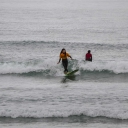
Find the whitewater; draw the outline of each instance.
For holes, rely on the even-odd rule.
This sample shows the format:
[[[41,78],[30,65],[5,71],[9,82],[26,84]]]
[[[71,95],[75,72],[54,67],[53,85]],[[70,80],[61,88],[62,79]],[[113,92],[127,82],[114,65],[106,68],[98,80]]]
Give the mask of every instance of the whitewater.
[[[67,0],[63,1],[57,0],[10,0],[0,0],[0,48],[0,128],[61,128],[59,127],[68,128],[85,128],[83,127],[92,128],[127,128],[128,122],[128,49],[128,25],[127,23],[128,19],[127,15],[128,11],[128,2],[125,0],[77,0]],[[80,70],[73,76],[65,77],[62,64],[57,64],[60,52],[62,48],[65,48],[68,53],[72,56],[73,60],[69,59],[68,69],[71,71],[76,69]],[[85,61],[85,55],[89,49],[91,51],[93,60],[90,62]]]

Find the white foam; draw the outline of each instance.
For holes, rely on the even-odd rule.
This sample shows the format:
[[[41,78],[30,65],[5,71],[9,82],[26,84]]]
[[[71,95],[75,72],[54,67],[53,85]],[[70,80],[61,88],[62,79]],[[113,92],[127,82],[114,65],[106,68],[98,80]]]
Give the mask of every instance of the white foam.
[[[46,72],[46,76],[48,71],[48,75],[54,76],[55,75],[62,75],[61,70],[61,65],[57,65],[57,60],[45,59],[45,61],[42,61],[42,60],[39,62],[35,64],[34,62],[29,62],[31,63],[25,62],[5,62],[0,64],[0,74],[4,74],[19,73],[24,73],[35,72],[33,71],[38,72]]]
[[[66,117],[74,115],[76,115],[80,116],[81,114],[92,117],[102,116],[111,118],[128,119],[127,97],[127,84],[111,83],[91,83],[89,82],[85,84],[85,82],[73,82],[68,84],[68,87],[62,88],[64,87],[54,86],[55,83],[52,81],[51,88],[44,88],[42,82],[42,88],[41,86],[36,89],[31,89],[33,88],[29,85],[27,89],[22,88],[18,89],[20,90],[4,90],[0,95],[2,103],[0,105],[0,117],[10,117],[14,118],[21,117],[31,117],[35,118],[52,117]],[[33,86],[35,86],[34,83]],[[52,87],[53,84],[54,87]]]
[[[119,74],[117,73],[128,73],[128,61],[100,61],[86,62],[80,61],[79,64],[79,68],[82,70],[97,71],[104,71],[105,70]]]
[[[29,63],[27,62],[21,62],[23,63],[15,62],[5,62],[0,64],[0,74],[18,73],[38,72],[44,72],[44,74],[52,76],[62,76],[63,74],[63,66],[62,68],[61,64],[57,65],[57,60],[47,59],[43,60],[41,60],[35,64],[34,62]],[[82,71],[100,71],[98,72],[102,71],[107,70],[107,71],[117,73],[115,74],[122,73],[128,73],[128,61],[97,61],[89,62],[79,61],[74,63],[70,62],[69,63],[69,64],[71,68],[70,70],[75,70],[73,69],[79,68],[81,72]]]

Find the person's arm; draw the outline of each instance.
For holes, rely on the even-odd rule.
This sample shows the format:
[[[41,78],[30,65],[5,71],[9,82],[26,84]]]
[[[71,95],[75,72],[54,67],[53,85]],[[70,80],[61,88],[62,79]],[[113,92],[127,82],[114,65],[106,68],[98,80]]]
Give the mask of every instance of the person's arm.
[[[92,53],[90,59],[92,62]]]
[[[69,55],[69,56],[71,59],[73,58]]]
[[[59,58],[59,60],[57,64],[59,64],[61,60],[61,58]]]
[[[71,58],[72,60],[72,58],[67,52],[67,56]]]

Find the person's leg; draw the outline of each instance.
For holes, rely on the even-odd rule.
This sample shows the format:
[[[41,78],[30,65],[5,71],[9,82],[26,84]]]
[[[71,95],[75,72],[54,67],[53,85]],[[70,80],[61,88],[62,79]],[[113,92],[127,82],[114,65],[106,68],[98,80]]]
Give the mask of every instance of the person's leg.
[[[68,60],[66,60],[65,65],[66,72],[68,72],[68,68],[67,70],[68,64]]]
[[[62,60],[62,63],[64,68],[64,72],[68,72],[67,68],[68,64],[67,58],[66,60]]]
[[[87,60],[90,61],[92,61],[92,59]]]
[[[62,60],[62,64],[64,68],[64,73],[66,71],[66,67],[65,62],[66,61]]]

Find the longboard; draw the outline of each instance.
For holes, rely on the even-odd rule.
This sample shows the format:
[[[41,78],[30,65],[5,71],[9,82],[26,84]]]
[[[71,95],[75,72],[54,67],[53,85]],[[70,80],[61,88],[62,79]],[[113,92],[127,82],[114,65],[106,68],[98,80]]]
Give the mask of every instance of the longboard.
[[[76,70],[69,72],[66,74],[64,75],[69,76],[74,75],[78,70],[77,68]]]

